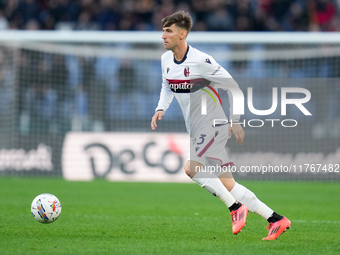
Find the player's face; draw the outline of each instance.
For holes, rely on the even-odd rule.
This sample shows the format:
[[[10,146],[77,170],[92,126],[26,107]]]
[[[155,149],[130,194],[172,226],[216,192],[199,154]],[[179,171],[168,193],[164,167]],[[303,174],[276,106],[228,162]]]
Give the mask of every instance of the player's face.
[[[173,50],[179,45],[181,36],[181,29],[174,24],[169,27],[164,27],[163,29],[163,33],[162,38],[164,42],[164,45],[165,49],[169,50]]]

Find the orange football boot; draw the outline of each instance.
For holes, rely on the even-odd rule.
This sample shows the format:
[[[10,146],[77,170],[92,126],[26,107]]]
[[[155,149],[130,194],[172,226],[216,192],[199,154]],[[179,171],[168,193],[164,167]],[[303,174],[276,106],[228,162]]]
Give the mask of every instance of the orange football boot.
[[[291,223],[287,218],[283,216],[283,219],[273,223],[269,223],[267,227],[269,231],[268,236],[262,239],[263,240],[274,240],[276,239],[283,233],[288,229],[290,229]]]
[[[236,210],[235,210],[230,213],[232,221],[232,230],[235,235],[239,233],[245,225],[246,223],[246,219],[248,212],[248,208],[243,203],[242,206]]]

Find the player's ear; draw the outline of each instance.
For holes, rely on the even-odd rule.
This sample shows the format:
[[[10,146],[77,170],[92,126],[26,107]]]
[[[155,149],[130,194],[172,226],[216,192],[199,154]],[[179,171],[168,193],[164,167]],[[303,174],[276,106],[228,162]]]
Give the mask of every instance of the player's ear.
[[[186,30],[182,29],[180,33],[180,39],[184,39],[187,37],[187,33],[188,34]]]

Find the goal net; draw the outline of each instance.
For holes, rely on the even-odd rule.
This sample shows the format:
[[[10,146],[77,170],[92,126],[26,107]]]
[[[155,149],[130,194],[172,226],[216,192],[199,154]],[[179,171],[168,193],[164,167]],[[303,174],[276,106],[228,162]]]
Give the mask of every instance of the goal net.
[[[156,32],[5,32],[0,38],[0,175],[27,175],[46,175],[61,176],[61,158],[64,135],[70,132],[151,132],[150,121],[158,102],[161,85],[161,71],[160,58],[164,51],[160,33]],[[260,165],[264,163],[270,170],[270,164],[280,165],[280,160],[290,167],[289,179],[339,179],[340,137],[340,88],[339,84],[340,70],[340,34],[288,33],[211,33],[191,32],[187,41],[194,47],[209,54],[235,78],[244,94],[245,111],[241,118],[246,134],[245,144],[240,147],[233,138],[226,144],[236,163],[250,165]],[[186,132],[180,107],[175,99],[158,127],[159,132],[174,133]],[[267,174],[252,174],[249,168],[247,173],[237,173],[238,177],[265,179],[271,176]],[[228,115],[229,107],[227,94],[221,91],[223,105]],[[269,114],[263,114],[265,110],[272,109],[276,97],[277,107]],[[308,93],[312,98],[303,102]],[[311,113],[310,117],[303,109]],[[244,159],[250,160],[244,164]]]

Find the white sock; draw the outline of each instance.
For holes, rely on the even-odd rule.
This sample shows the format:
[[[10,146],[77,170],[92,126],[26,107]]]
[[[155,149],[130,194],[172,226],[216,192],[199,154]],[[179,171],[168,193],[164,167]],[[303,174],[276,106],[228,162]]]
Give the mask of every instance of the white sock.
[[[228,208],[236,202],[235,198],[232,196],[230,192],[226,189],[218,177],[209,177],[211,178],[204,177],[203,178],[204,174],[199,172],[191,179],[196,182],[210,193],[215,196],[216,196],[226,204]]]
[[[244,204],[248,207],[249,211],[257,214],[267,220],[273,213],[274,211],[265,204],[258,199],[254,193],[242,185],[241,185],[236,182],[234,187],[230,192],[232,196],[236,199],[236,201]]]

